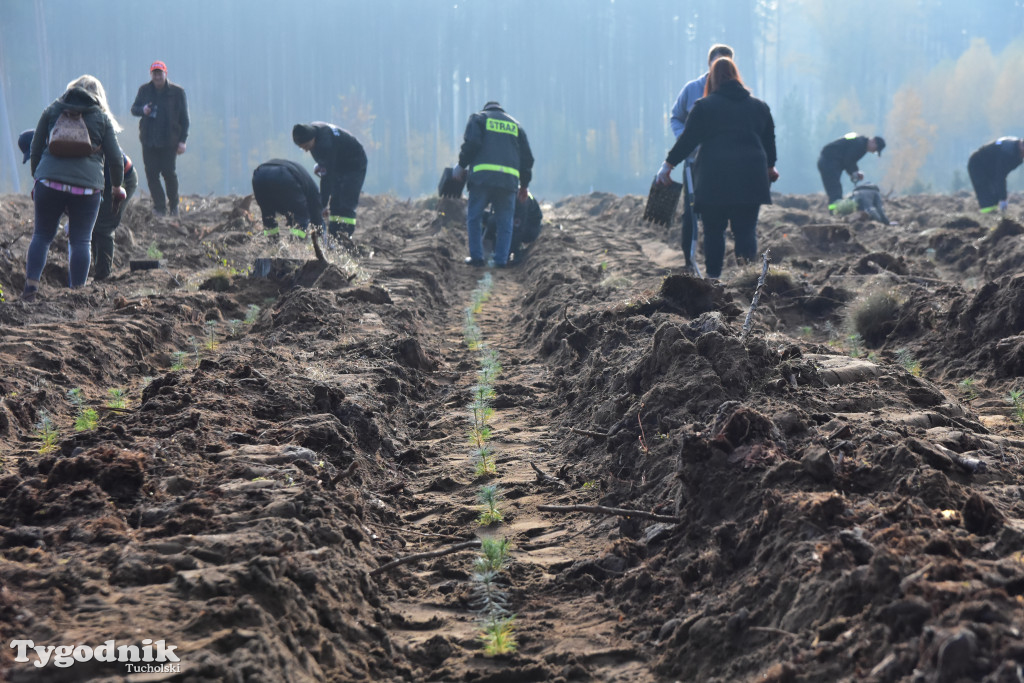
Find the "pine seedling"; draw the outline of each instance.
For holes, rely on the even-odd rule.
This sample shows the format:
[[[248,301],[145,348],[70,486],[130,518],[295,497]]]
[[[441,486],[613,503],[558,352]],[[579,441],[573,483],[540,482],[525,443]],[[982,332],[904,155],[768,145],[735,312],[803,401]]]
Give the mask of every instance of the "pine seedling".
[[[978,395],[974,387],[975,382],[974,378],[968,377],[960,381],[957,385],[960,391],[965,397],[968,400],[976,399]]]
[[[56,450],[59,433],[49,413],[45,410],[40,410],[40,418],[36,425],[37,434],[42,444],[38,452],[42,455]]]
[[[483,448],[486,443],[490,440],[492,433],[491,428],[487,425],[481,425],[479,426],[474,424],[471,428],[469,434],[471,444],[477,448]]]
[[[469,350],[476,350],[480,348],[481,342],[481,330],[475,321],[475,317],[471,308],[467,308],[465,316],[464,333],[464,339]]]
[[[850,348],[849,355],[853,358],[859,358],[864,355],[863,348],[863,337],[858,333],[853,333],[848,336],[848,339]]]
[[[479,430],[487,426],[487,422],[493,414],[494,410],[490,405],[490,401],[488,399],[476,397],[470,405],[470,415],[472,422],[474,428]]]
[[[164,254],[158,247],[155,241],[148,246],[146,254],[148,259],[155,260],[159,260],[163,258]]]
[[[503,569],[508,560],[510,545],[509,539],[504,537],[499,539],[495,538],[485,538],[481,539],[481,547],[483,554],[478,557],[474,565],[474,569],[479,572],[491,571],[498,572]]]
[[[260,311],[260,307],[256,304],[252,304],[248,306],[245,318],[244,323],[248,325],[252,325],[257,319],[259,315]]]
[[[476,475],[481,476],[497,474],[495,457],[493,451],[490,447],[485,445],[478,448],[474,451],[474,455],[476,462]]]
[[[481,526],[486,526],[503,521],[503,515],[497,506],[500,499],[500,496],[497,485],[487,485],[482,487],[478,493],[478,499],[482,505],[482,510],[478,521]]]
[[[84,394],[80,388],[74,388],[68,391],[68,398],[77,409],[78,413],[73,426],[76,431],[89,431],[95,429],[98,423],[98,414],[96,410],[90,407],[86,407]]]
[[[1010,391],[1008,398],[1013,407],[1016,419],[1021,426],[1024,426],[1024,390],[1016,389]]]
[[[473,583],[468,601],[470,609],[480,614],[483,619],[491,619],[508,615],[508,595],[499,583],[499,573],[495,570],[483,566],[486,562],[486,558],[478,557],[474,562],[474,570],[471,576]]]
[[[242,321],[236,318],[228,321],[229,329],[229,337],[236,337],[238,333],[242,324]]]
[[[922,373],[920,362],[914,358],[912,352],[905,348],[902,348],[896,351],[897,360],[903,368],[912,375],[916,377],[920,377]]]
[[[217,334],[216,328],[218,323],[214,320],[210,320],[205,322],[206,336],[204,344],[204,348],[211,351],[216,349],[218,345]]]
[[[480,384],[485,385],[490,385],[497,379],[502,370],[497,351],[490,349],[485,349],[481,351],[480,360],[480,368],[478,371],[478,379]]]
[[[127,392],[122,388],[114,387],[108,389],[108,395],[111,397],[107,404],[107,408],[118,409],[125,409],[127,406]]]
[[[490,656],[510,654],[516,650],[517,644],[514,635],[514,616],[488,620],[480,637],[484,647],[485,654]]]
[[[195,363],[198,367],[198,365],[201,359],[200,347],[199,343],[197,339],[193,334],[189,338],[189,342],[193,348],[193,352],[195,359]]]
[[[185,369],[185,361],[188,354],[184,351],[179,350],[172,353],[174,360],[170,369],[173,371],[179,371]]]

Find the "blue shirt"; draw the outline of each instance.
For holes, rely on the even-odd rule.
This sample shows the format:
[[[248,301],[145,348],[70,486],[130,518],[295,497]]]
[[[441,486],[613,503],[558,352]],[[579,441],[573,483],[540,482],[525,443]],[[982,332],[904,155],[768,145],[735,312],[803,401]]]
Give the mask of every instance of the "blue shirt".
[[[671,111],[670,125],[675,137],[681,135],[685,127],[685,121],[697,100],[703,98],[705,86],[708,76],[708,72],[703,75],[687,83],[680,92]]]

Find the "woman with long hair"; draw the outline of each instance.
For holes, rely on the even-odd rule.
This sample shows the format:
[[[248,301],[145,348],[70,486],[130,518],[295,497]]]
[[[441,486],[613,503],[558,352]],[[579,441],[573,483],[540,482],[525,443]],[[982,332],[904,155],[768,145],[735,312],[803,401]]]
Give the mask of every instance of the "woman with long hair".
[[[744,84],[735,63],[730,58],[720,58],[712,64],[705,88],[705,96],[695,104],[686,121],[686,127],[670,151],[657,177],[659,183],[669,184],[671,170],[699,146],[695,170],[695,208],[703,219],[706,276],[713,279],[720,279],[725,251],[725,229],[731,224],[737,259],[755,260],[758,250],[756,230],[760,204],[771,204],[770,183],[777,179],[774,123],[768,105],[752,96]]]
[[[102,85],[93,76],[83,76],[69,84],[69,88],[42,113],[33,136],[30,154],[31,168],[34,179],[35,228],[26,259],[26,281],[21,300],[30,303],[36,298],[49,247],[56,235],[61,215],[66,213],[68,217],[69,261],[69,287],[80,287],[85,283],[90,267],[91,237],[101,202],[104,186],[104,159],[119,160],[123,158],[117,139],[114,119],[110,115]],[[86,152],[51,149],[52,134],[59,121],[70,128],[83,121],[90,149]],[[112,196],[123,199],[124,168],[122,164],[112,163],[109,169]]]
[[[94,226],[91,240],[92,272],[94,281],[101,281],[110,276],[112,270],[115,246],[114,234],[121,221],[125,208],[137,189],[139,181],[138,173],[128,155],[123,153],[120,158],[124,171],[124,197],[116,197],[112,190],[110,176],[110,164],[114,160],[107,158],[104,165],[104,185],[102,200]],[[68,84],[67,91],[79,86],[95,96],[101,109],[108,117],[116,134],[122,132],[123,128],[110,111],[104,88],[98,79],[90,75],[83,75]]]

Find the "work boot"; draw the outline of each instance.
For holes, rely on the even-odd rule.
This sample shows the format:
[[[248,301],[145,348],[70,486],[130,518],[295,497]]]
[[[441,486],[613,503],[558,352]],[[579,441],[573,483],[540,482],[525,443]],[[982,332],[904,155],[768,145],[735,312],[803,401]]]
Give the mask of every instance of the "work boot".
[[[179,211],[177,206],[170,208],[169,215],[172,217],[178,217],[179,215]]]
[[[31,304],[35,302],[37,297],[38,287],[36,286],[26,285],[20,298],[22,302]]]
[[[466,257],[464,260],[464,263],[469,266],[477,268],[482,268],[486,266],[486,262],[482,259],[478,259],[470,257]]]

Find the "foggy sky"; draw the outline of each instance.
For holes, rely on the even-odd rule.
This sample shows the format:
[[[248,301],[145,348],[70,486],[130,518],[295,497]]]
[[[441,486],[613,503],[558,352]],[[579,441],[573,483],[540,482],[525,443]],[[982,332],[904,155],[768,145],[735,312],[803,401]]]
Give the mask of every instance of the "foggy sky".
[[[815,164],[820,147],[850,130],[887,137],[883,158],[865,158],[860,168],[885,190],[949,192],[965,183],[967,155],[981,144],[1003,135],[1020,135],[1024,112],[1016,97],[1024,69],[1022,1],[878,0],[844,3],[837,0],[448,0],[293,0],[165,0],[159,3],[114,3],[91,0],[5,0],[0,5],[0,164],[0,192],[27,191],[32,181],[15,143],[20,130],[34,128],[41,111],[77,76],[89,72],[104,82],[113,112],[126,130],[118,137],[125,151],[139,162],[138,121],[128,110],[154,59],[167,62],[169,79],[186,88],[192,121],[187,153],[178,160],[183,194],[248,193],[254,166],[271,157],[292,158],[312,167],[312,160],[290,142],[292,124],[324,119],[352,131],[367,147],[369,166],[364,192],[415,197],[433,193],[441,168],[455,162],[466,118],[490,99],[498,99],[528,132],[536,160],[532,190],[543,200],[595,190],[643,195],[672,142],[668,113],[683,83],[705,72],[707,50],[715,41],[732,44],[746,84],[773,109],[777,130],[781,192],[821,192]],[[1013,174],[1010,188],[1024,188],[1024,180]]]

